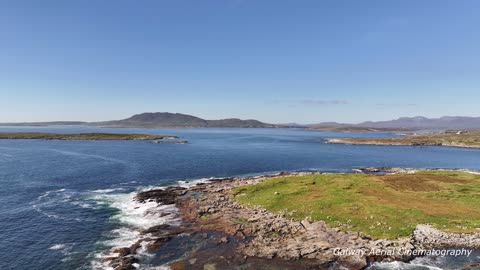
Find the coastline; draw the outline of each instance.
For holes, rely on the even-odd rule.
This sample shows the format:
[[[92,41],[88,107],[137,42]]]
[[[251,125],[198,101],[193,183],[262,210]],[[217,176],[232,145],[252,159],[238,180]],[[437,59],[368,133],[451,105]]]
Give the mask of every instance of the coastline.
[[[325,143],[332,144],[366,145],[387,146],[431,146],[450,147],[461,148],[476,149],[480,149],[480,144],[468,142],[470,144],[457,142],[451,142],[443,140],[437,140],[430,138],[423,138],[416,136],[409,135],[408,137],[394,138],[332,138],[322,139]]]
[[[189,238],[196,239],[206,244],[184,257],[169,264],[172,269],[201,269],[207,265],[221,269],[233,265],[264,265],[276,264],[287,269],[310,269],[344,267],[351,269],[364,269],[374,262],[387,261],[402,261],[407,262],[418,256],[414,251],[456,247],[480,249],[480,234],[464,234],[446,233],[420,223],[410,237],[392,240],[373,239],[363,233],[344,231],[330,227],[322,221],[313,222],[307,218],[301,221],[295,221],[288,218],[286,212],[275,214],[259,207],[246,206],[236,201],[231,191],[235,187],[258,183],[271,177],[316,174],[323,174],[319,172],[289,172],[275,174],[241,178],[217,178],[186,185],[141,191],[135,197],[136,203],[156,203],[160,206],[171,205],[177,209],[164,214],[166,218],[182,220],[178,225],[161,224],[143,230],[138,241],[129,247],[118,248],[112,251],[114,255],[106,259],[110,265],[116,269],[134,269],[138,263],[137,252],[141,248],[151,251],[158,250],[179,236],[187,234]],[[388,173],[402,172],[407,169],[395,169]]]
[[[461,148],[476,149],[480,149],[480,145],[466,145],[456,144],[440,143],[442,144],[436,143],[421,143],[402,142],[400,138],[398,141],[381,141],[380,139],[346,138],[334,138],[332,139],[324,139],[325,143],[334,144],[341,144],[362,145],[393,146],[435,146],[450,147]]]

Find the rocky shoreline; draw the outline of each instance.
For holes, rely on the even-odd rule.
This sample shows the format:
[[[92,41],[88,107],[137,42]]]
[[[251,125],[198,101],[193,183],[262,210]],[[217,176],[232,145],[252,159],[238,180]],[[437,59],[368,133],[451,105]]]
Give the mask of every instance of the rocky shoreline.
[[[451,142],[445,141],[433,140],[429,138],[423,139],[418,139],[410,135],[409,137],[395,138],[334,138],[322,139],[325,143],[332,144],[364,145],[385,146],[433,146],[452,147],[459,148],[480,149],[480,145],[478,143],[466,142],[462,141],[456,142],[455,141]]]
[[[213,179],[188,187],[176,186],[139,192],[135,199],[140,202],[155,202],[161,205],[176,205],[177,213],[168,212],[164,215],[177,215],[181,222],[179,226],[163,225],[156,226],[143,231],[141,239],[130,247],[120,248],[113,251],[116,255],[106,259],[112,268],[119,270],[136,269],[138,263],[137,250],[143,247],[150,251],[158,250],[186,233],[191,241],[198,241],[197,247],[170,264],[171,269],[236,269],[241,266],[247,269],[320,269],[365,269],[374,262],[385,261],[409,261],[418,256],[414,251],[419,250],[459,247],[480,249],[480,234],[456,234],[442,232],[428,225],[418,225],[410,237],[394,240],[377,240],[361,233],[348,231],[327,226],[323,221],[314,222],[308,219],[297,221],[287,218],[287,211],[275,214],[258,207],[248,207],[237,202],[231,189],[239,186],[257,183],[265,179],[278,176],[315,174],[320,172],[300,172],[296,173],[282,173],[270,175],[242,178],[229,178]],[[391,169],[389,173],[409,171],[414,169]],[[365,173],[378,173],[373,167],[360,172]]]

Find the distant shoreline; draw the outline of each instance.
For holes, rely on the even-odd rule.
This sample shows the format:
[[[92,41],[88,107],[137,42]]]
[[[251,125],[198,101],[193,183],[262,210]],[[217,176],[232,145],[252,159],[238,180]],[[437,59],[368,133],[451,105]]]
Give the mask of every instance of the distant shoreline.
[[[475,130],[473,131],[450,131],[434,133],[412,134],[406,134],[405,136],[397,138],[331,138],[323,140],[327,143],[336,144],[370,145],[404,146],[441,146],[448,147],[469,148],[473,148],[477,149],[480,148],[480,131]]]
[[[178,138],[177,136],[165,135],[134,134],[105,133],[84,133],[68,134],[52,133],[30,132],[10,132],[6,133],[0,133],[0,140],[5,139],[20,139],[43,140],[155,140],[170,139],[174,139]]]

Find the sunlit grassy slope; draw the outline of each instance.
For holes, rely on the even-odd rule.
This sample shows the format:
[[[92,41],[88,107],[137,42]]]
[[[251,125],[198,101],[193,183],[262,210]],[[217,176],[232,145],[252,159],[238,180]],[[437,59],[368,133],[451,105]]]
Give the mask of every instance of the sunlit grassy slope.
[[[480,176],[456,171],[421,171],[414,174],[376,175],[354,174],[319,174],[303,176],[293,176],[279,177],[268,179],[258,184],[239,187],[233,190],[237,200],[245,204],[262,206],[271,211],[278,212],[286,209],[292,218],[301,220],[308,216],[316,221],[324,220],[327,224],[347,230],[362,232],[374,238],[394,238],[407,236],[411,234],[417,224],[432,224],[439,229],[456,232],[479,232],[480,224]]]

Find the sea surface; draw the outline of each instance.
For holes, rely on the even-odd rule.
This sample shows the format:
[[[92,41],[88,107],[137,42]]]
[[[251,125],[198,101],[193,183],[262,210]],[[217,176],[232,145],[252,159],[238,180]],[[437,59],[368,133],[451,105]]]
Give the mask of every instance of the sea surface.
[[[335,172],[349,172],[354,168],[371,166],[441,168],[464,168],[480,170],[480,150],[442,147],[378,146],[365,146],[326,144],[320,139],[342,137],[385,137],[399,134],[384,132],[376,133],[328,132],[292,129],[127,129],[56,126],[52,127],[0,127],[0,132],[29,131],[67,133],[91,132],[141,133],[175,135],[190,142],[186,144],[157,144],[147,141],[57,141],[35,140],[0,140],[0,246],[4,249],[0,253],[0,269],[103,269],[102,257],[107,256],[111,248],[128,245],[136,241],[139,229],[162,223],[176,221],[145,214],[152,205],[137,205],[131,200],[137,190],[180,183],[185,184],[211,177],[243,176],[288,171],[317,170]],[[409,264],[397,263],[376,265],[373,269],[455,269],[469,261],[480,261],[480,254],[477,250],[470,258],[420,258]],[[162,269],[161,265],[168,261],[153,258],[146,251],[140,269]]]

